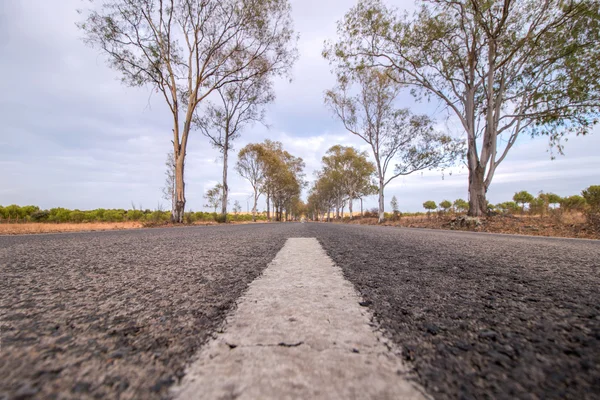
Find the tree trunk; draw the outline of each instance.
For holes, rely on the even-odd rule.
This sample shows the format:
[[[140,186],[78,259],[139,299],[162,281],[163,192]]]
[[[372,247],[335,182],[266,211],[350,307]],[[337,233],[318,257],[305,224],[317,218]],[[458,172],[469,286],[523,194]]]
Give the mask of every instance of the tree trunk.
[[[487,210],[486,191],[484,180],[484,172],[480,166],[469,170],[469,209],[468,216],[479,217],[485,216]]]
[[[353,219],[353,202],[351,198],[349,200],[349,207],[350,219]]]
[[[176,223],[184,223],[184,213],[186,200],[185,197],[184,169],[184,158],[185,152],[180,152],[176,157],[175,173],[176,187],[176,197],[175,208],[172,214],[172,221]]]
[[[363,200],[361,196],[360,201],[361,219],[364,215],[363,210]]]
[[[267,194],[266,202],[267,210],[267,221],[270,221],[271,216],[270,211],[270,195],[268,191]]]
[[[384,209],[385,206],[384,201],[384,189],[383,178],[380,179],[379,190],[378,215],[379,213],[378,223],[380,223],[384,222],[385,218]]]
[[[227,182],[228,164],[228,149],[229,151],[228,139],[226,139],[225,144],[223,148],[223,179],[222,183],[223,189],[222,202],[221,209],[221,213],[224,217],[224,222],[226,222],[227,209],[228,199],[228,186]]]
[[[258,191],[256,189],[254,192],[254,202],[252,212],[252,218],[253,222],[256,222],[257,208],[258,195]]]

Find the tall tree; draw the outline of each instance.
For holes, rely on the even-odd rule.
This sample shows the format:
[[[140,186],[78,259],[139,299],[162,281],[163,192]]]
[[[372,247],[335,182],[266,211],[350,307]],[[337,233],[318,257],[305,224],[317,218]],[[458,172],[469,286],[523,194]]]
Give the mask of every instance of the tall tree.
[[[253,221],[256,221],[257,207],[258,200],[264,189],[265,179],[265,167],[262,155],[264,151],[263,147],[259,144],[248,144],[239,151],[238,156],[238,160],[235,168],[237,172],[249,182],[253,189],[253,202],[252,215]]]
[[[347,200],[349,205],[349,211],[352,219],[353,207],[353,201],[366,194],[371,189],[372,179],[376,169],[374,164],[368,160],[368,156],[366,152],[361,152],[354,148],[347,146],[336,145],[328,149],[327,153],[322,159],[324,173],[328,174],[335,184],[337,198],[336,213],[342,203]]]
[[[408,109],[396,109],[395,102],[401,88],[384,69],[373,68],[369,69],[359,69],[348,74],[338,75],[338,86],[325,94],[325,101],[349,132],[361,138],[370,146],[375,163],[379,189],[379,200],[378,204],[379,222],[384,222],[384,190],[387,184],[397,177],[426,169],[442,167],[451,163],[458,157],[462,150],[462,143],[448,136],[437,132],[433,129],[431,120],[426,116],[412,115]],[[350,95],[353,82],[357,85],[358,94]],[[394,171],[388,175],[388,168],[395,162]]]
[[[385,68],[396,82],[408,86],[417,98],[437,99],[456,117],[466,133],[468,142],[467,161],[469,173],[469,215],[483,216],[487,207],[486,194],[497,168],[521,135],[547,135],[561,152],[560,138],[569,133],[584,134],[590,132],[600,113],[600,63],[596,62],[600,49],[600,2],[591,0],[435,0],[424,2],[413,16],[401,16],[395,9],[385,6],[381,0],[361,0],[338,25],[339,42],[325,47],[324,55],[341,69],[354,71],[370,67]]]
[[[184,164],[189,135],[195,110],[201,102],[215,90],[228,84],[253,78],[266,70],[273,75],[287,74],[296,57],[295,42],[288,0],[103,0],[100,8],[90,11],[84,23],[79,25],[86,35],[86,42],[99,48],[108,55],[110,66],[122,73],[122,82],[130,86],[149,86],[162,95],[172,114],[173,122],[173,147],[176,164],[176,206],[172,216],[174,221],[183,222],[185,205],[184,174]]]
[[[208,137],[212,146],[219,150],[222,156],[223,162],[222,184],[223,188],[221,214],[227,215],[228,193],[228,154],[233,147],[232,142],[239,137],[245,126],[254,122],[264,122],[265,113],[264,106],[274,100],[274,94],[266,69],[263,73],[258,72],[254,78],[242,80],[224,85],[216,90],[220,101],[219,105],[209,102],[203,113],[194,120],[196,124],[204,135]],[[261,68],[260,64],[256,67]]]
[[[309,192],[308,201],[308,209],[313,212],[313,220],[319,220],[323,221],[325,218],[326,213],[328,222],[331,210],[335,205],[337,201],[337,191],[335,190],[336,184],[330,175],[331,174],[324,174],[322,171],[317,174],[317,178]]]

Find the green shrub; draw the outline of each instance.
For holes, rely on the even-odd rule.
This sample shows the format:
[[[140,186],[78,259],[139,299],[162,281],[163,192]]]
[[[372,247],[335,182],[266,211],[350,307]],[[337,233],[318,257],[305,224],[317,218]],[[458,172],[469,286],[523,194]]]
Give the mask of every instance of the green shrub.
[[[582,195],[589,207],[591,211],[600,212],[600,185],[593,185],[582,191]]]
[[[560,206],[562,211],[580,211],[584,210],[587,203],[584,197],[577,195],[572,195],[574,196],[569,196],[561,199]]]
[[[190,224],[191,224],[197,221],[199,219],[196,217],[196,213],[195,213],[191,211],[189,212],[184,213],[184,219],[185,223]]]
[[[42,222],[47,221],[50,215],[49,211],[45,210],[42,210],[32,213],[30,217],[31,221],[36,222]]]
[[[444,200],[439,204],[440,208],[442,208],[444,212],[446,212],[452,207],[452,203],[448,200]]]
[[[124,219],[124,214],[125,214],[124,210],[107,210],[103,213],[103,217],[102,220],[106,222],[122,222]]]
[[[83,222],[85,218],[85,213],[79,210],[74,210],[69,213],[69,220],[72,222],[77,222],[75,223]]]
[[[144,212],[143,212],[140,210],[128,210],[126,214],[127,220],[132,221],[139,221],[143,219],[144,217]]]
[[[70,218],[70,215],[71,211],[67,209],[63,208],[53,208],[49,210],[49,215],[48,220],[52,222],[56,222],[58,223],[65,222],[69,222]]]
[[[424,208],[429,211],[434,210],[437,208],[437,204],[433,201],[431,200],[423,202],[423,206]]]
[[[520,208],[515,201],[508,201],[506,202],[500,203],[496,205],[496,208],[500,210],[502,212],[506,214],[511,214],[520,210]]]
[[[534,201],[534,196],[529,193],[526,191],[521,191],[514,194],[513,199],[517,204],[521,204],[521,212],[525,211],[524,210],[525,204],[532,204],[530,203]]]

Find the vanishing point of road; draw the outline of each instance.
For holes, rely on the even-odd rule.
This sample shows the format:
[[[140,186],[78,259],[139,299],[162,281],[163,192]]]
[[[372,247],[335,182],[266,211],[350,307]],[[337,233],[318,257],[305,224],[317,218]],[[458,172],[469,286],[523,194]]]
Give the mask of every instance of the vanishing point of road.
[[[600,395],[600,241],[313,223],[287,223],[0,237],[0,399],[54,398],[187,399],[197,398],[516,399],[599,399]]]

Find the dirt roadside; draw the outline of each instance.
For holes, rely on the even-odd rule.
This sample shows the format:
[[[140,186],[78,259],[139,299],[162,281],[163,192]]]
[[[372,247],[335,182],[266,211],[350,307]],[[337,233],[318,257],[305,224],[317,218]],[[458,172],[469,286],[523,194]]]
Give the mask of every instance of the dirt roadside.
[[[584,216],[580,215],[546,216],[542,217],[538,216],[520,215],[497,216],[468,221],[465,225],[460,216],[452,215],[434,215],[429,217],[425,216],[414,216],[402,217],[395,221],[389,220],[379,225],[376,218],[358,218],[353,220],[345,219],[342,223],[366,225],[377,225],[399,227],[435,229],[510,234],[533,236],[596,239],[600,239],[600,232],[595,232],[586,224]]]

